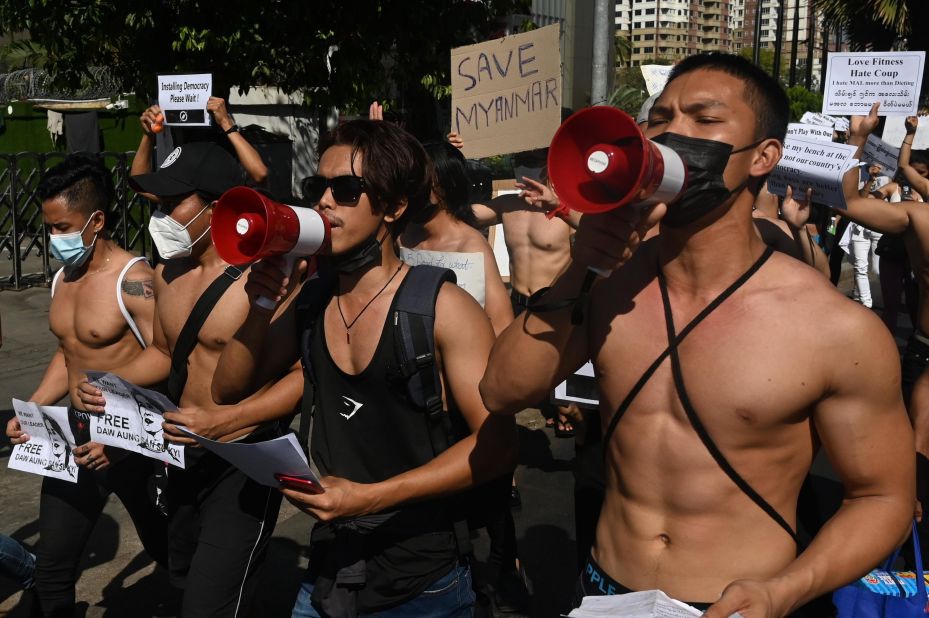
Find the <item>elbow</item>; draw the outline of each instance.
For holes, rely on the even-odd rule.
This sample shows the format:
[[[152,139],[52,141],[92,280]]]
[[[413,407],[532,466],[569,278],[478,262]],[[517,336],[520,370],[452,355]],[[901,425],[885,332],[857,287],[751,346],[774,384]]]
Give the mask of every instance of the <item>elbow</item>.
[[[260,185],[266,181],[268,177],[268,168],[262,165],[254,169],[250,170],[249,175],[255,183]]]

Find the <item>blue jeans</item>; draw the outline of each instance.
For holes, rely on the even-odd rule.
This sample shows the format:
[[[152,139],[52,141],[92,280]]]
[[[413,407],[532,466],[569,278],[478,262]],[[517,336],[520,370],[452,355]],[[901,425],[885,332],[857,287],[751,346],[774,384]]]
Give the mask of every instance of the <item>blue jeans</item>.
[[[8,536],[0,534],[0,575],[15,579],[23,589],[30,589],[33,585],[33,576],[35,568],[35,556],[29,552],[17,541]]]
[[[466,566],[456,566],[451,572],[437,580],[418,596],[398,606],[385,610],[363,615],[372,618],[399,618],[428,616],[432,618],[463,618],[472,616],[475,597],[472,587],[470,567]],[[311,597],[314,587],[314,582],[304,581],[301,585],[291,618],[326,618],[316,607],[312,606]]]

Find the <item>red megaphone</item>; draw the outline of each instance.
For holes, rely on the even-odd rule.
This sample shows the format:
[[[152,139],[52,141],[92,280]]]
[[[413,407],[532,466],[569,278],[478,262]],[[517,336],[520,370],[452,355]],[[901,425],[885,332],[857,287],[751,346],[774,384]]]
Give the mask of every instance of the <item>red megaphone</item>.
[[[213,243],[220,257],[229,264],[240,265],[276,255],[286,256],[288,266],[285,272],[290,275],[295,258],[315,255],[329,245],[330,229],[328,220],[312,209],[281,204],[248,187],[240,186],[226,191],[218,200],[213,210],[211,234]],[[259,298],[257,304],[272,310],[275,304],[266,298]]]
[[[646,203],[671,202],[678,197],[686,185],[688,169],[676,152],[646,138],[632,117],[620,110],[609,106],[597,106],[584,109],[571,116],[559,127],[551,143],[548,156],[548,173],[554,190],[564,205],[583,213],[600,213],[633,203]]]

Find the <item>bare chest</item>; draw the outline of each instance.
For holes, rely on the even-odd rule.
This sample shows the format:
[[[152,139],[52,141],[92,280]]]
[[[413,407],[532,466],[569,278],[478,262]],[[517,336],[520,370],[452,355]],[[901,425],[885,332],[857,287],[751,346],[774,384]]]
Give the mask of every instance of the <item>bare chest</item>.
[[[245,319],[248,309],[247,297],[244,291],[244,277],[232,283],[212,308],[197,335],[197,344],[203,350],[220,353]],[[214,277],[191,277],[187,280],[180,278],[165,287],[165,291],[159,293],[158,302],[158,313],[165,335],[169,349],[173,350],[184,326],[191,315],[201,295],[212,282]]]
[[[505,240],[509,251],[520,250],[529,250],[558,253],[567,255],[570,250],[570,229],[568,225],[557,219],[549,219],[540,212],[518,211],[503,214],[503,221]]]
[[[103,348],[119,342],[128,334],[128,325],[119,308],[115,275],[111,277],[97,278],[84,278],[71,282],[59,280],[49,310],[49,322],[51,330],[66,348],[76,346],[87,348]]]

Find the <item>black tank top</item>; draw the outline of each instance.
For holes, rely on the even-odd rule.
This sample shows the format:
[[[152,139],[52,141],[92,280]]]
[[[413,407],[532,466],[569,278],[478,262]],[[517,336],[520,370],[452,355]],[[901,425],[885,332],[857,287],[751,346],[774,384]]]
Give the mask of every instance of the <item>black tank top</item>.
[[[311,453],[321,472],[361,483],[379,482],[425,464],[434,458],[425,413],[418,410],[406,399],[404,381],[391,377],[390,369],[396,357],[392,323],[396,300],[407,283],[405,278],[393,300],[372,360],[359,375],[349,375],[337,367],[328,351],[321,315],[309,341],[309,356],[315,377],[315,409],[310,446]],[[430,500],[402,506],[397,514],[371,534],[355,539],[364,545],[366,583],[358,595],[359,611],[369,612],[396,605],[417,596],[432,583],[449,572],[459,560],[448,500]],[[333,547],[313,534],[310,563],[310,569],[325,569]]]
[[[331,358],[326,342],[322,315],[314,331],[310,345],[310,357],[317,384],[313,432],[310,445],[314,459],[323,473],[362,483],[380,482],[426,463],[434,458],[425,414],[414,408],[405,395],[403,382],[389,374],[396,357],[392,326],[392,319],[397,299],[407,282],[405,278],[394,297],[374,355],[368,366],[359,374],[351,375],[342,371]]]

